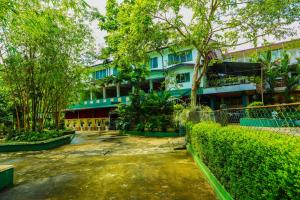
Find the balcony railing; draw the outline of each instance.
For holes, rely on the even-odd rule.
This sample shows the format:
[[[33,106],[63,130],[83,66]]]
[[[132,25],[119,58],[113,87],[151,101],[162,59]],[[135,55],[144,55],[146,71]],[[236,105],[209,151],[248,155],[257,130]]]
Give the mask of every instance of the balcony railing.
[[[120,97],[116,97],[103,99],[91,100],[83,101],[77,104],[75,104],[69,107],[68,109],[71,110],[88,109],[95,108],[115,107],[121,103],[125,104],[129,103],[130,99],[128,98],[130,97],[124,96]]]
[[[259,77],[251,76],[224,76],[226,77],[210,78],[208,79],[206,87],[208,88],[213,87],[217,87],[228,86],[244,84],[255,83],[259,81],[258,78]]]

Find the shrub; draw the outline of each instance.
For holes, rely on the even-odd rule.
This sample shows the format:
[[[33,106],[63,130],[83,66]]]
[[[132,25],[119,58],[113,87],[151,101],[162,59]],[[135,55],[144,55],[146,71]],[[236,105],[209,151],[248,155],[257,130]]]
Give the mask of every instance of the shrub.
[[[246,112],[246,116],[249,118],[272,118],[272,115],[273,109],[267,108],[254,108],[258,106],[263,106],[265,105],[261,102],[253,102],[247,106]]]
[[[10,134],[9,137],[6,138],[7,141],[26,142],[31,142],[47,140],[53,138],[59,137],[64,135],[64,132],[60,131],[52,130],[46,130],[42,132],[13,132],[13,134]]]
[[[294,137],[287,135],[283,135],[271,132],[233,126],[222,127],[215,123],[207,122],[195,125],[192,130],[191,137],[191,143],[194,149],[211,171],[223,185],[232,196],[235,199],[278,199],[282,200],[287,199],[300,199],[300,138]]]

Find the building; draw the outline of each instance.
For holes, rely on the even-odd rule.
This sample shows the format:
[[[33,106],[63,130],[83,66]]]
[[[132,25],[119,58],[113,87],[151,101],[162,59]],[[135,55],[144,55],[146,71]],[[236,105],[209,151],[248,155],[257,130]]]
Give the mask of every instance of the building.
[[[284,42],[281,42],[263,46],[256,48],[247,49],[233,52],[225,54],[225,61],[236,62],[251,62],[252,55],[258,55],[266,52],[267,51],[271,51],[271,59],[274,61],[282,57],[285,50],[290,56],[290,65],[295,66],[299,63],[298,59],[300,59],[300,39],[296,39],[288,41]],[[275,85],[275,93],[273,99],[275,99],[275,103],[284,103],[285,99],[283,93],[286,87],[285,83],[281,77],[277,77]],[[294,102],[300,102],[300,82],[299,85],[294,92],[290,95]],[[293,72],[292,70],[289,75],[291,77],[295,76],[299,76],[299,70],[298,73],[296,68]],[[267,97],[271,94],[266,93],[265,96]]]
[[[208,69],[206,76],[201,83],[198,91],[199,103],[207,105],[214,109],[219,109],[221,104],[226,104],[228,108],[235,107],[244,107],[253,101],[259,101],[260,86],[260,81],[261,69],[259,64],[250,62],[252,54],[263,52],[269,49],[272,50],[273,59],[280,58],[283,48],[292,55],[291,64],[295,63],[297,57],[300,57],[300,40],[294,40],[288,42],[275,44],[268,46],[261,47],[228,53],[223,55],[219,52],[214,52],[215,57],[222,58],[225,62],[215,64]],[[196,55],[196,50],[192,48],[183,48],[175,52],[169,48],[165,48],[160,52],[149,52],[149,63],[150,73],[146,80],[142,85],[142,89],[146,92],[155,91],[159,90],[163,87],[173,95],[188,102],[191,91],[193,71]],[[86,90],[82,100],[76,104],[71,106],[66,110],[65,119],[65,123],[67,127],[86,130],[90,129],[99,130],[106,129],[116,116],[113,111],[119,103],[129,104],[130,100],[128,96],[132,89],[130,84],[124,82],[120,84],[111,84],[99,86],[93,90]],[[116,69],[109,67],[105,64],[88,67],[94,80],[100,80],[118,73]],[[278,85],[278,92],[282,92],[284,85]],[[299,99],[299,91],[295,91],[295,98]],[[166,85],[164,81],[168,80]]]

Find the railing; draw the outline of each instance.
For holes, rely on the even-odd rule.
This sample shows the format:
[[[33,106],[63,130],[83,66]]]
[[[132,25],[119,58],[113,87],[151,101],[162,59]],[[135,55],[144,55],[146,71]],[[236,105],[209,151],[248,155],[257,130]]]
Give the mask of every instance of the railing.
[[[222,125],[233,124],[237,124],[243,126],[254,128],[261,128],[277,132],[281,132],[295,134],[300,134],[300,102],[296,103],[272,105],[268,106],[259,106],[243,108],[239,108],[223,109],[207,112],[203,112],[199,111],[199,116],[200,121],[213,121],[221,124]]]
[[[69,107],[70,110],[83,109],[93,108],[110,107],[114,107],[118,104],[120,103],[124,103],[126,104],[130,101],[129,97],[125,96],[121,96],[123,97],[117,97],[102,99],[93,100],[89,100],[83,101],[77,104],[73,105]]]
[[[218,78],[210,78],[207,82],[207,87],[219,87],[226,86],[237,85],[244,84],[255,83],[257,78],[254,76],[224,76],[226,77]]]

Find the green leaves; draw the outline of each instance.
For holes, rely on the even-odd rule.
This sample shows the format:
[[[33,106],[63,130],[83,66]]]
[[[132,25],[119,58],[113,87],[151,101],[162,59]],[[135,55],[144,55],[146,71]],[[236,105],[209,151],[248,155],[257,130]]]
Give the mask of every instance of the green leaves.
[[[238,127],[233,126],[223,127],[217,124],[209,122],[204,122],[194,126],[191,135],[191,142],[194,148],[212,172],[231,194],[234,199],[298,199],[300,190],[299,178],[300,176],[300,170],[299,166],[300,162],[300,138],[280,134],[271,132]]]
[[[49,119],[52,113],[60,113],[74,97],[82,82],[83,74],[83,66],[88,63],[93,53],[93,40],[91,32],[86,23],[90,18],[91,11],[83,0],[70,0],[19,1],[20,0],[11,2],[13,6],[14,10],[7,10],[8,13],[4,19],[0,18],[0,37],[2,46],[0,50],[3,62],[3,72],[1,75],[3,79],[3,83],[8,90],[12,101],[16,108],[17,128],[34,129],[37,125],[39,130],[44,127],[46,119]],[[5,20],[8,23],[1,23]]]
[[[120,130],[127,130],[130,128],[135,128],[140,131],[144,131],[144,128],[148,128],[151,131],[155,131],[153,130],[159,131],[160,129],[164,131],[168,128],[172,126],[172,115],[174,110],[173,106],[173,102],[171,100],[171,94],[167,92],[153,92],[146,94],[140,91],[130,95],[131,105],[123,105],[118,107],[118,111],[119,117],[118,122]]]

